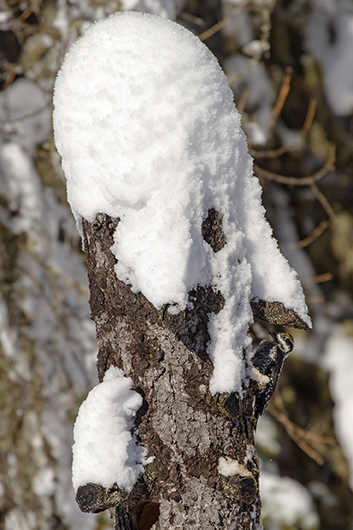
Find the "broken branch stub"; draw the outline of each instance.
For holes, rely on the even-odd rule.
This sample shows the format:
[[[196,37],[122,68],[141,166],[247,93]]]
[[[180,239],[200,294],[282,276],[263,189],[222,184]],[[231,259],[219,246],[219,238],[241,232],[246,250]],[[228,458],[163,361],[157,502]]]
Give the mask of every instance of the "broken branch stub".
[[[275,301],[271,302],[257,299],[250,301],[254,319],[254,320],[277,326],[285,326],[293,328],[308,330],[310,329],[307,323],[291,308],[287,308],[280,302]]]

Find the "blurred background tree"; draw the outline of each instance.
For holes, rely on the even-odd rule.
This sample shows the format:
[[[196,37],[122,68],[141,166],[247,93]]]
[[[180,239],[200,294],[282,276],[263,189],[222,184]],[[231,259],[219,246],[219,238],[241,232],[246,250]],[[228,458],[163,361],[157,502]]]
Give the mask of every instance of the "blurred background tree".
[[[0,431],[0,527],[9,530],[102,528],[111,526],[105,514],[95,516],[80,514],[71,484],[71,457],[72,427],[79,404],[97,380],[95,365],[96,348],[94,328],[89,316],[85,261],[75,224],[66,201],[65,183],[51,133],[52,92],[55,75],[70,44],[94,21],[122,9],[146,11],[174,19],[198,35],[215,54],[227,74],[254,159],[255,171],[264,189],[263,198],[268,217],[281,248],[302,281],[314,326],[312,332],[295,332],[295,350],[286,363],[276,394],[266,416],[259,421],[257,444],[262,463],[261,489],[265,529],[308,529],[347,530],[353,528],[353,216],[353,141],[352,130],[353,90],[353,3],[349,0],[38,0],[18,2],[0,2],[0,387],[1,412]],[[261,327],[253,326],[254,336],[261,337]]]

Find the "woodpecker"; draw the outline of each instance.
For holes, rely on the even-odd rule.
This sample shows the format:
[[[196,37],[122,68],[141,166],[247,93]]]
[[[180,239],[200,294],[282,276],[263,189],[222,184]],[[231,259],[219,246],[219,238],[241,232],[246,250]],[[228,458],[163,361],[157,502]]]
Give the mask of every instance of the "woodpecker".
[[[253,365],[260,373],[268,378],[268,382],[259,384],[259,388],[257,392],[255,400],[254,413],[256,419],[265,412],[276,387],[283,365],[284,361],[292,351],[294,346],[294,341],[291,334],[282,332],[276,333],[268,332],[274,340],[273,342],[263,341],[259,346],[252,359]]]

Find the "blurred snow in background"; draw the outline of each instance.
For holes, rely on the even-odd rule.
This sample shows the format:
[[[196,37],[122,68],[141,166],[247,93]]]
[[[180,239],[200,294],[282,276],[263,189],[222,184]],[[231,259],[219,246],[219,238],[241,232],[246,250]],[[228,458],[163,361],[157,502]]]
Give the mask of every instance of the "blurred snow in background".
[[[330,393],[335,404],[334,411],[335,430],[342,449],[347,459],[349,468],[349,484],[353,491],[353,416],[352,412],[353,396],[353,338],[346,335],[342,326],[336,325],[333,329],[331,334],[327,342],[324,355],[322,359],[322,365],[330,374]]]
[[[308,20],[306,31],[306,47],[318,61],[323,71],[323,77],[325,92],[328,102],[334,114],[341,116],[351,115],[353,108],[353,3],[349,0],[313,0],[313,10]]]
[[[319,528],[319,519],[314,506],[313,499],[307,489],[291,478],[285,477],[281,477],[276,474],[262,470],[260,476],[260,490],[262,502],[262,515],[265,526],[268,530],[279,530],[286,528],[300,527],[304,530],[313,530]]]

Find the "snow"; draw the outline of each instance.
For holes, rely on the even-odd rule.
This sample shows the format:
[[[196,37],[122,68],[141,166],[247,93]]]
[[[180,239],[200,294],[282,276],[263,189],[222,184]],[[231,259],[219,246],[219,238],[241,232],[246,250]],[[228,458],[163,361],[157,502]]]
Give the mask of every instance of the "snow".
[[[30,510],[26,510],[26,511],[16,508],[7,513],[5,517],[4,526],[4,530],[11,530],[15,529],[28,530],[34,530],[36,527],[36,516],[34,512]]]
[[[18,80],[10,86],[7,90],[0,93],[0,121],[3,131],[9,139],[16,139],[22,146],[28,150],[33,150],[35,146],[48,138],[50,127],[50,99],[33,83],[23,78]]]
[[[319,518],[314,508],[312,498],[308,490],[296,481],[287,477],[281,477],[275,474],[265,471],[261,471],[260,478],[260,491],[262,503],[262,514],[265,524],[268,518],[268,525],[265,527],[271,530],[279,530],[282,528],[296,528],[300,527],[304,530],[309,530],[318,528],[319,524]]]
[[[175,0],[121,0],[121,8],[123,11],[127,11],[131,10],[135,11],[148,13],[161,16],[173,20],[177,19],[176,18],[178,3],[181,5],[184,2],[175,2]]]
[[[117,260],[116,275],[136,292],[140,291],[158,309],[169,303],[174,314],[186,307],[189,291],[199,285],[210,285],[221,291],[226,301],[224,308],[216,315],[211,315],[209,326],[210,338],[209,353],[216,367],[210,384],[211,392],[241,391],[243,380],[246,376],[243,349],[251,356],[251,340],[247,333],[252,316],[249,300],[255,298],[280,302],[293,309],[310,325],[303,293],[295,272],[280,253],[264,215],[259,182],[252,174],[252,160],[247,151],[246,141],[227,81],[214,56],[194,35],[179,25],[163,18],[134,12],[116,14],[89,27],[67,54],[56,80],[54,96],[54,124],[55,140],[67,181],[68,199],[79,227],[82,216],[92,223],[99,211],[120,219],[111,249]],[[215,208],[221,215],[227,244],[216,254],[203,239],[200,227],[210,208]]]
[[[250,121],[245,125],[247,136],[252,145],[265,145],[268,139],[268,135],[272,120],[271,121],[272,110],[276,100],[276,95],[273,89],[265,67],[263,63],[251,61],[242,55],[236,54],[225,60],[224,65],[231,86],[234,92],[236,100],[239,100],[244,90],[248,94],[246,102],[246,108],[257,117],[255,121]]]
[[[54,512],[59,514],[64,524],[74,530],[84,527],[90,529],[96,526],[95,518],[81,513],[75,501],[71,486],[71,456],[67,448],[72,442],[72,425],[69,418],[76,409],[77,400],[97,381],[95,362],[97,348],[94,327],[89,314],[86,268],[80,255],[73,251],[79,244],[76,228],[65,203],[61,203],[53,189],[44,185],[33,159],[37,145],[46,141],[50,132],[51,106],[50,95],[28,80],[20,78],[0,94],[0,117],[3,134],[0,143],[0,193],[3,202],[0,212],[2,226],[14,237],[13,250],[16,256],[14,267],[18,272],[11,282],[11,298],[14,305],[10,307],[4,292],[0,297],[1,346],[7,362],[4,379],[12,382],[14,389],[21,388],[20,403],[16,406],[16,392],[8,401],[16,414],[22,426],[22,436],[29,441],[25,455],[14,446],[14,457],[8,461],[13,478],[11,485],[11,495],[18,507],[7,514],[4,523],[4,528],[27,530],[45,527]],[[31,503],[36,506],[35,512],[23,512],[21,500],[29,491],[20,478],[29,461],[32,471]],[[12,314],[14,307],[22,317],[16,324]],[[63,240],[58,238],[59,229],[63,234]],[[48,142],[42,146],[45,153],[48,146]]]
[[[245,108],[247,112],[255,116],[255,120],[244,124],[247,137],[251,145],[265,145],[268,139],[269,130],[272,124],[271,115],[276,99],[276,95],[264,64],[259,60],[262,54],[269,52],[269,42],[255,40],[251,17],[248,11],[245,9],[233,17],[223,30],[225,35],[236,42],[241,52],[233,54],[224,60],[224,67],[231,87],[234,93],[236,102],[246,93],[246,103]],[[242,4],[242,0],[233,0],[233,5]]]
[[[314,0],[313,11],[306,29],[306,47],[318,60],[323,70],[323,76],[325,92],[328,102],[333,112],[339,116],[350,115],[353,110],[353,57],[352,53],[353,41],[353,11],[351,2],[343,1],[326,1],[323,5],[322,0]]]
[[[14,331],[11,327],[9,323],[9,318],[8,309],[2,299],[0,299],[0,341],[1,347],[5,355],[13,360],[16,356],[17,344],[16,338],[17,339],[16,335]]]
[[[110,367],[106,373],[103,382],[94,387],[80,407],[74,428],[74,435],[72,477],[73,485],[75,489],[90,482],[100,484],[105,487],[111,487],[116,483],[120,488],[130,491],[143,470],[142,464],[145,454],[145,450],[137,444],[135,439],[130,432],[133,426],[133,417],[142,404],[142,397],[136,392],[131,390],[132,380],[124,376],[123,371],[115,367]]]
[[[39,496],[50,496],[54,494],[56,485],[55,482],[55,472],[53,468],[48,467],[40,470],[34,477],[32,483],[32,488],[35,494]]]
[[[256,39],[254,39],[242,47],[242,52],[250,57],[257,58],[255,59],[260,59],[260,58],[264,51],[266,52],[270,49],[268,43],[265,43]]]
[[[329,385],[332,398],[335,404],[333,413],[334,417],[335,429],[338,439],[348,463],[349,473],[350,477],[349,482],[350,487],[353,491],[353,448],[352,444],[353,434],[353,417],[352,413],[353,407],[353,337],[347,336],[338,325],[332,333],[326,344],[325,352],[322,363],[323,368],[330,372]]]
[[[228,457],[220,457],[219,460],[218,471],[221,475],[229,477],[229,476],[240,475],[244,476],[248,475],[252,476],[250,471],[249,471],[241,464],[236,460],[232,459]]]
[[[331,492],[327,484],[326,483],[316,480],[309,482],[308,487],[310,492],[316,500],[320,502],[322,506],[325,506],[325,508],[329,508],[337,506],[339,504],[339,500],[337,496]]]
[[[29,229],[34,222],[39,220],[41,215],[40,206],[40,183],[33,162],[27,155],[22,147],[16,142],[10,142],[0,146],[0,168],[2,172],[3,179],[0,185],[0,190],[7,188],[5,193],[10,197],[9,206],[9,210],[13,212],[19,212],[16,229],[16,233],[20,233]]]
[[[256,446],[260,451],[264,452],[268,455],[272,456],[277,456],[280,454],[281,446],[279,442],[279,435],[278,431],[277,426],[269,416],[265,415],[266,416],[260,416],[257,426],[256,431]]]

